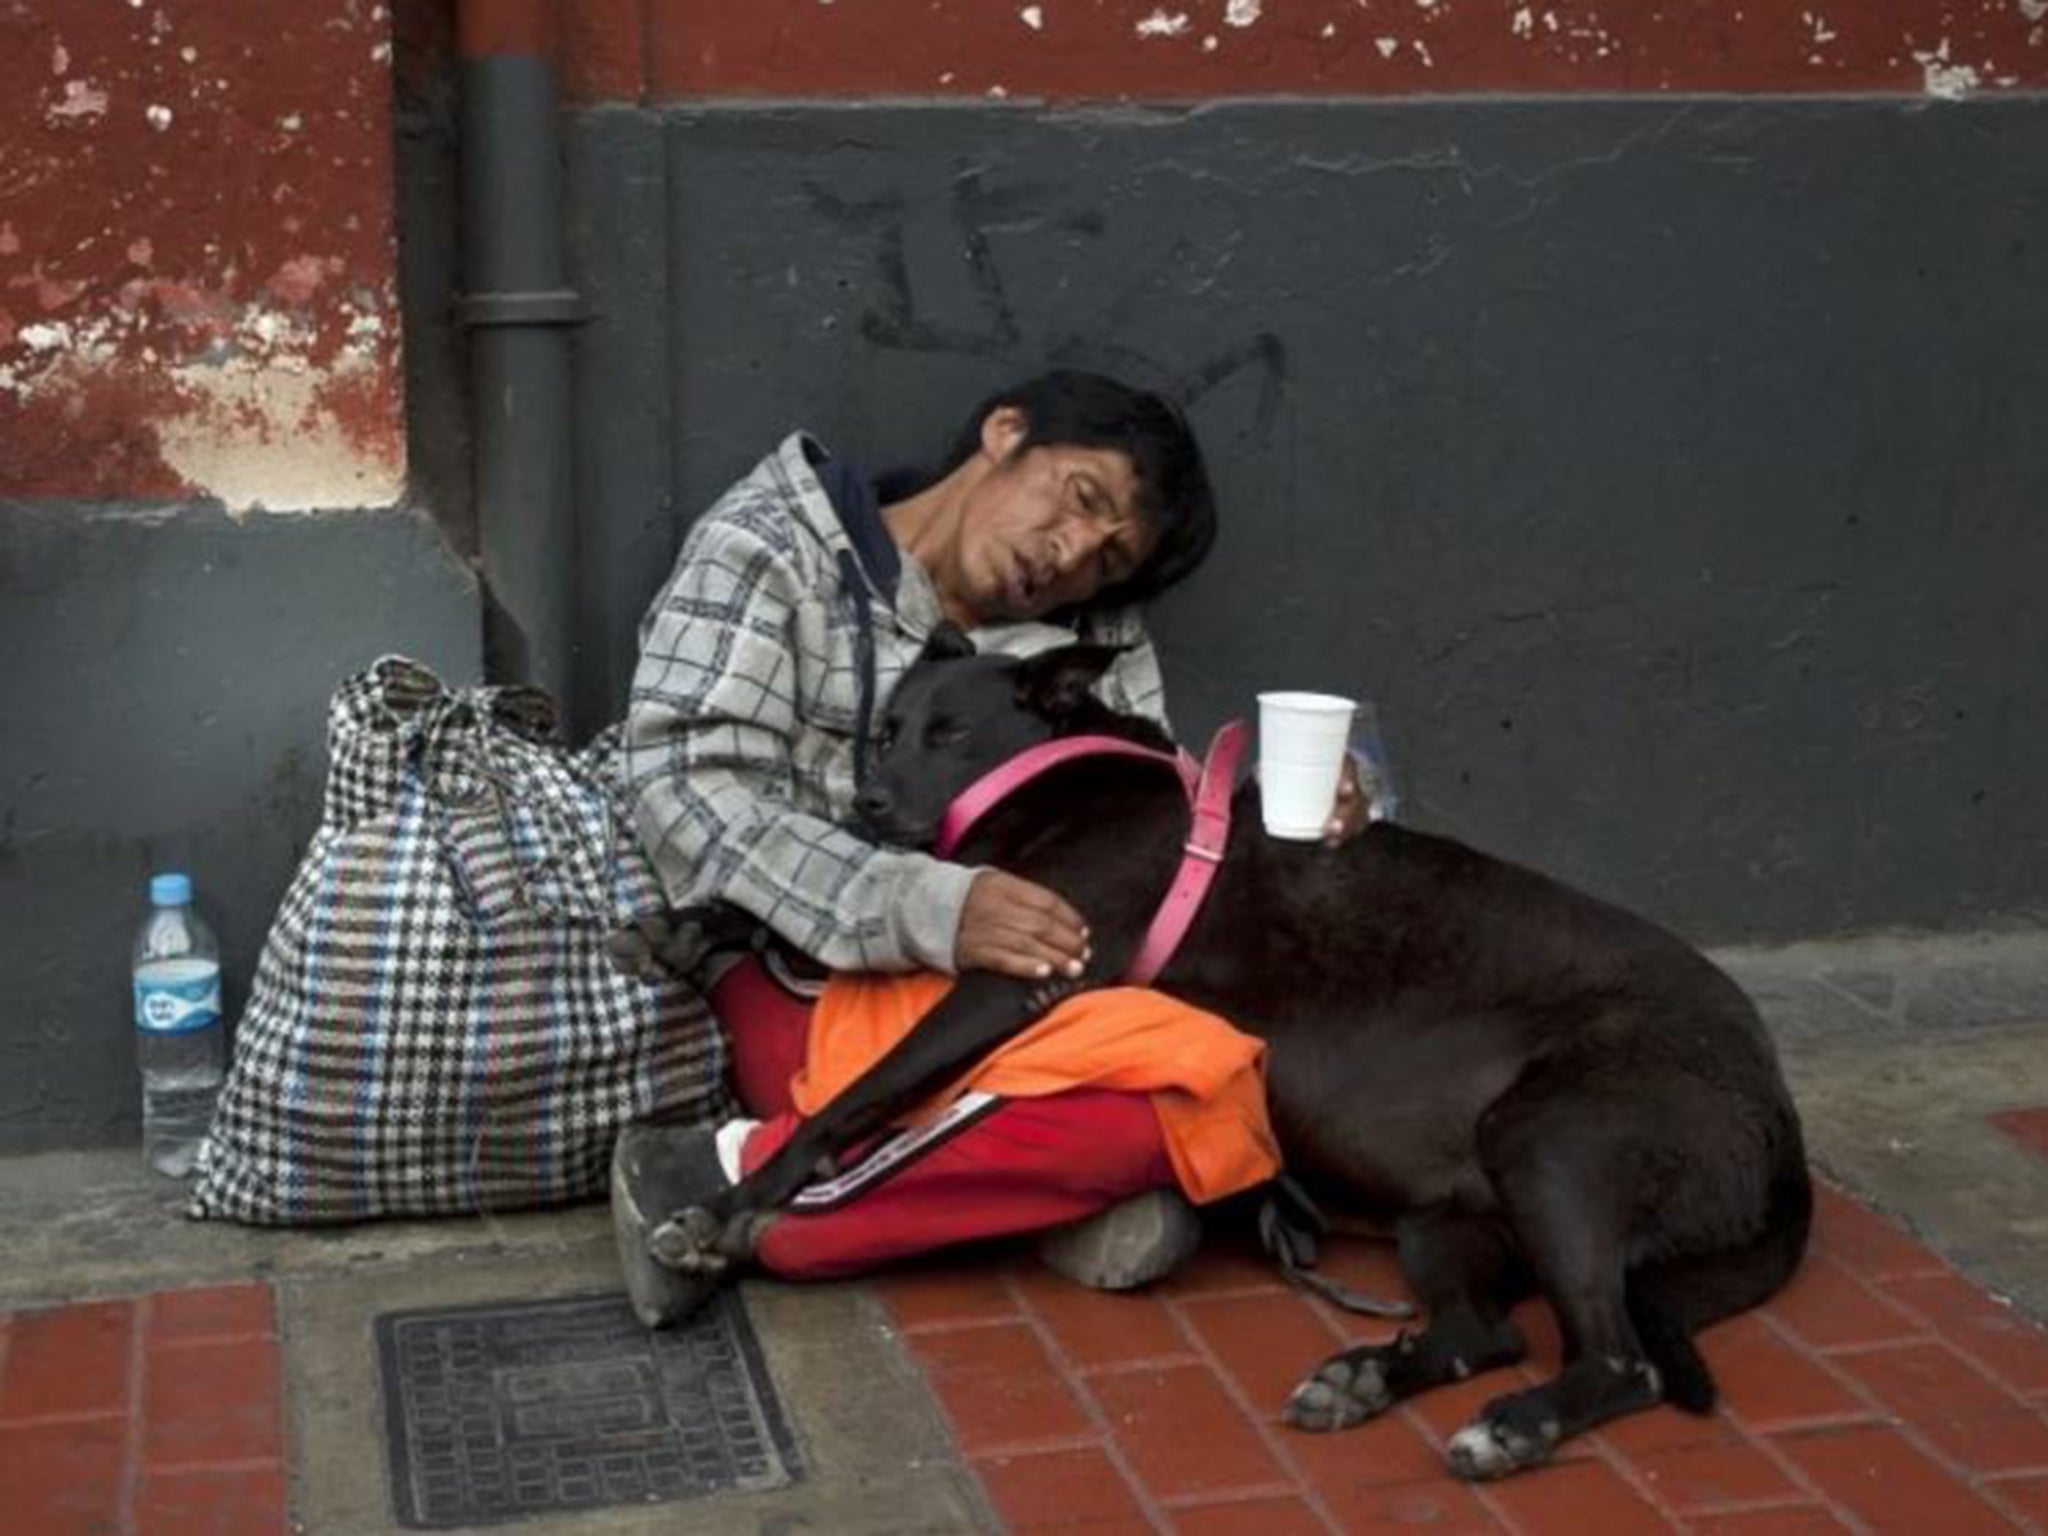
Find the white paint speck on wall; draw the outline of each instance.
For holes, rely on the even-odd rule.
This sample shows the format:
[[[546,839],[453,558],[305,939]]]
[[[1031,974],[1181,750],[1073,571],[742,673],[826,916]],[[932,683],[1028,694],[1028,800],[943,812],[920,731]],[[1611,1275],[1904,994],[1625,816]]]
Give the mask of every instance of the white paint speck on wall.
[[[1020,19],[1026,27],[1034,31],[1042,31],[1044,26],[1044,15],[1042,7],[1035,5],[1029,5],[1022,8],[1018,13]]]
[[[1241,28],[1249,27],[1255,24],[1260,18],[1262,10],[1262,0],[1228,0],[1225,12],[1225,20],[1228,25]]]
[[[84,80],[71,79],[66,81],[62,100],[48,108],[48,115],[57,118],[69,118],[98,116],[105,113],[109,104],[109,93]]]
[[[1950,63],[1950,43],[1944,36],[1934,51],[1916,51],[1912,56],[1923,67],[1925,95],[1946,100],[1962,100],[1981,85],[1981,76],[1973,66]]]
[[[1162,9],[1153,12],[1136,23],[1134,31],[1140,38],[1177,37],[1186,33],[1190,26],[1189,18],[1185,12],[1168,13]]]

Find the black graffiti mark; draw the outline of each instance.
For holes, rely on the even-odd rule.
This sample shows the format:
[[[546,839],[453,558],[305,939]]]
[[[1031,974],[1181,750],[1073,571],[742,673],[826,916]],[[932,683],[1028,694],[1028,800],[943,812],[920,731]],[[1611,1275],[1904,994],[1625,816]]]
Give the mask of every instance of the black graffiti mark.
[[[1157,356],[1097,334],[1070,335],[1047,348],[1047,359],[1052,367],[1079,369],[1109,374],[1137,387],[1152,389],[1178,399],[1173,375]]]
[[[818,211],[843,229],[879,237],[875,261],[881,290],[860,322],[861,335],[875,345],[897,349],[983,356],[1004,352],[1016,345],[1022,336],[985,233],[990,222],[1009,217],[1030,201],[1036,189],[1021,186],[994,193],[985,187],[979,169],[967,169],[954,176],[949,203],[950,216],[966,251],[968,284],[982,315],[980,325],[953,324],[919,314],[906,248],[906,229],[914,210],[901,191],[862,201],[844,200],[812,183],[805,190]]]
[[[1270,440],[1287,387],[1289,367],[1286,346],[1277,334],[1270,331],[1262,331],[1224,349],[1191,369],[1171,392],[1189,412],[1207,395],[1249,367],[1261,373],[1251,429],[1260,443]]]
[[[987,357],[1017,352],[1024,337],[988,238],[989,231],[1022,220],[1093,240],[1102,238],[1107,224],[1100,210],[1083,206],[1048,215],[1042,212],[1054,189],[1026,182],[991,188],[978,166],[959,168],[950,186],[946,212],[966,254],[968,286],[981,313],[977,325],[943,321],[920,312],[906,245],[911,220],[925,206],[896,189],[868,199],[845,199],[822,185],[807,182],[805,192],[817,212],[845,232],[876,240],[874,260],[880,288],[860,322],[861,335],[877,347]],[[1155,356],[1109,338],[1119,327],[1115,322],[1157,273],[1134,273],[1120,297],[1109,304],[1111,322],[1053,343],[1044,354],[1055,366],[1091,367],[1161,391],[1188,409],[1249,369],[1258,375],[1248,434],[1260,444],[1270,440],[1288,389],[1289,363],[1286,345],[1276,333],[1262,330],[1220,349],[1176,375]],[[1184,239],[1174,246],[1173,260],[1182,259],[1192,247]]]
[[[1070,335],[1048,349],[1047,356],[1052,366],[1080,368],[1109,373],[1139,387],[1157,390],[1192,414],[1200,402],[1249,369],[1257,373],[1257,390],[1244,433],[1261,446],[1270,441],[1287,393],[1289,366],[1286,345],[1274,332],[1261,331],[1225,347],[1176,375],[1155,355],[1096,334]],[[1211,430],[1229,423],[1210,421]]]

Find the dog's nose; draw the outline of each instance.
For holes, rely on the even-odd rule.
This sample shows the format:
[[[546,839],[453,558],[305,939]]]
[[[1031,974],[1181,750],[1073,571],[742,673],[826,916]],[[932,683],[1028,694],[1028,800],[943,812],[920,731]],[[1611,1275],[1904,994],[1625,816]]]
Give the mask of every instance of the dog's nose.
[[[871,828],[879,827],[890,812],[893,806],[892,798],[886,790],[876,787],[867,787],[855,799],[855,811],[861,821]]]

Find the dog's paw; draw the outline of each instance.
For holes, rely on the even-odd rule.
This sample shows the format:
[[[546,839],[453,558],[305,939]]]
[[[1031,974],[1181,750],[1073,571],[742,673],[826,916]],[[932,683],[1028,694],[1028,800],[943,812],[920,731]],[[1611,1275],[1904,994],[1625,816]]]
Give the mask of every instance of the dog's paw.
[[[1479,1418],[1453,1435],[1445,1451],[1449,1468],[1455,1476],[1470,1481],[1493,1479],[1549,1461],[1561,1437],[1561,1426],[1556,1416],[1540,1405],[1524,1399],[1508,1399],[1488,1405]]]
[[[1322,1365],[1292,1393],[1283,1414],[1287,1422],[1297,1428],[1314,1432],[1336,1431],[1361,1423],[1384,1411],[1393,1402],[1381,1362],[1371,1350],[1358,1350],[1335,1356]]]

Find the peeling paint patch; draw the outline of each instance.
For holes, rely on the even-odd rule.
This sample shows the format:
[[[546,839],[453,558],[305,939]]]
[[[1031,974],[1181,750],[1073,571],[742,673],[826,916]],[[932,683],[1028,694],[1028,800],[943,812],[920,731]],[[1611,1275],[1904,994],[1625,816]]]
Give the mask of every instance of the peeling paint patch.
[[[1950,63],[1950,40],[1944,36],[1933,51],[1914,51],[1913,58],[1924,68],[1925,92],[1930,97],[1947,100],[1961,100],[1980,87],[1981,77],[1973,66]]]
[[[233,510],[388,505],[402,496],[406,460],[389,161],[389,73],[364,60],[363,0],[304,0],[266,12],[266,48],[251,48],[245,10],[230,6],[93,6],[55,7],[17,7],[0,50],[0,89],[25,106],[0,182],[0,497],[93,501],[216,498]],[[203,54],[210,63],[202,78],[189,66]]]
[[[1224,19],[1227,25],[1240,28],[1247,28],[1257,23],[1262,13],[1262,0],[1227,0]]]
[[[94,86],[87,80],[66,80],[62,99],[48,107],[48,115],[54,118],[75,118],[99,116],[107,111],[109,100],[108,92]]]
[[[1042,7],[1035,5],[1024,6],[1018,13],[1019,18],[1026,27],[1035,32],[1044,30],[1044,15]]]
[[[343,265],[337,258],[299,255],[281,264],[271,276],[266,286],[283,303],[302,306],[310,302],[321,286],[331,276],[339,275]]]
[[[128,495],[206,495],[237,511],[287,511],[388,504],[402,495],[403,451],[381,323],[371,319],[355,344],[321,368],[308,363],[305,347],[310,328],[273,310],[253,309],[243,314],[216,353],[145,370],[123,369],[132,349],[122,326],[114,321],[46,321],[20,327],[14,338],[15,361],[0,368],[0,403],[17,424],[41,425],[47,430],[19,435],[46,494],[93,495],[88,477],[98,468],[73,451],[81,442],[120,444],[118,458],[130,472],[145,465],[149,474]]]
[[[324,380],[289,370],[253,366],[206,371],[189,367],[172,375],[192,407],[164,422],[157,436],[161,453],[173,471],[233,509],[284,511],[385,504],[398,500],[404,489],[388,453],[364,454],[355,431],[331,407],[331,393],[363,381],[363,370],[343,370]]]
[[[1168,13],[1163,10],[1156,10],[1135,23],[1135,34],[1142,38],[1177,37],[1187,33],[1191,21],[1185,12]]]
[[[2019,10],[2023,17],[2030,22],[2040,22],[2048,19],[2048,0],[2018,0]]]

